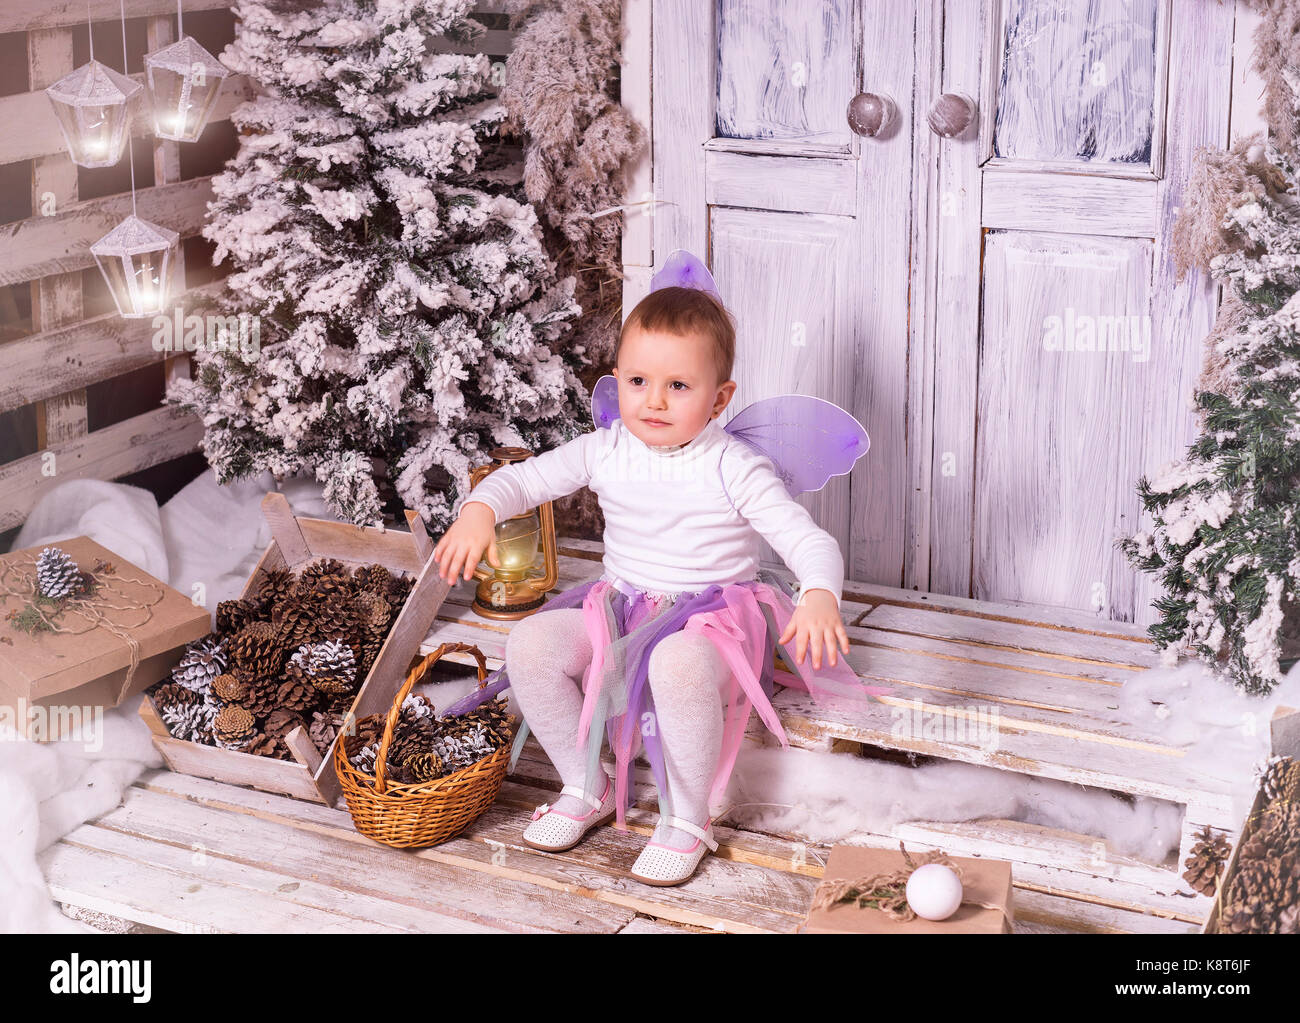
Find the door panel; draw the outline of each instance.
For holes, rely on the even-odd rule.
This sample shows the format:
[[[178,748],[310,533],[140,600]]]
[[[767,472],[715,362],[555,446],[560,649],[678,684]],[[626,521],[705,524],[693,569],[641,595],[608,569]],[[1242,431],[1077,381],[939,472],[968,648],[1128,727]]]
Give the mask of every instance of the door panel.
[[[1092,0],[1088,3],[1060,3],[1055,0],[1005,0],[1001,5],[997,44],[992,51],[1001,55],[993,116],[992,155],[999,159],[1122,165],[1150,170],[1157,131],[1157,75],[1167,63],[1166,0]]]
[[[844,105],[856,92],[857,34],[855,30],[856,3],[851,0],[831,0],[810,6],[806,0],[716,0],[717,71],[716,137],[731,139],[797,141],[848,153],[855,139],[844,118]]]
[[[987,233],[976,456],[975,557],[974,590],[979,599],[1024,601],[1102,611],[1132,610],[1133,576],[1111,542],[1116,525],[1136,523],[1140,505],[1135,490],[1117,486],[1115,481],[1134,478],[1139,464],[1129,437],[1134,408],[1140,409],[1151,378],[1149,296],[1151,241],[1002,231]]]
[[[711,252],[714,277],[738,321],[737,392],[721,419],[728,422],[733,414],[756,400],[791,393],[819,396],[847,408],[852,405],[852,350],[836,342],[847,335],[851,318],[851,282],[847,273],[847,258],[855,226],[852,218],[778,214],[714,207],[711,217]],[[797,497],[822,527],[835,536],[843,551],[848,550],[850,517],[849,479],[833,478],[821,491]],[[762,557],[778,561],[776,553],[764,540]]]

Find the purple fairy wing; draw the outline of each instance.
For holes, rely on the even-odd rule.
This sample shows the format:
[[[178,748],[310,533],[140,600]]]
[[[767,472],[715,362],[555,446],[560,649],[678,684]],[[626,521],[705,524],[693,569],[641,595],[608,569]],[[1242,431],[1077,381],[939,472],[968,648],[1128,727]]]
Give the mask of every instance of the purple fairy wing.
[[[788,394],[757,401],[744,408],[725,425],[724,430],[770,458],[791,496],[821,489],[831,477],[848,473],[858,458],[866,454],[870,443],[867,433],[855,417],[832,402],[806,395]]]
[[[672,286],[693,288],[711,293],[721,302],[721,296],[717,289],[715,281],[703,262],[685,249],[676,249],[669,256],[659,271],[653,276],[650,286],[650,292]]]
[[[597,428],[609,428],[616,419],[620,418],[617,381],[613,375],[607,374],[599,378],[593,388],[591,402],[592,419]]]

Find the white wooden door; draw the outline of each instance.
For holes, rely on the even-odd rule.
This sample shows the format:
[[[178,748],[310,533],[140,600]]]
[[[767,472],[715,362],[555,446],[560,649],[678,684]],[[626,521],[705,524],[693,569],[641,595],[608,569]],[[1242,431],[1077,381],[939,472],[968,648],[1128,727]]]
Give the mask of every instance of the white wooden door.
[[[977,104],[978,115],[964,135],[948,139],[932,136],[934,181],[920,183],[936,213],[920,291],[930,305],[917,320],[934,328],[915,337],[934,367],[931,425],[920,414],[912,420],[929,460],[915,463],[925,497],[913,511],[922,534],[909,577],[923,589],[990,600],[1012,600],[1096,610],[1102,617],[1150,623],[1154,580],[1130,569],[1113,540],[1150,525],[1143,520],[1135,482],[1184,452],[1195,425],[1188,403],[1215,307],[1214,290],[1200,273],[1175,284],[1168,237],[1196,146],[1227,144],[1233,8],[1216,0],[949,0],[944,4],[942,79],[931,96],[964,94]]]
[[[654,251],[657,262],[678,246],[703,255],[738,322],[737,391],[723,420],[756,399],[794,392],[822,397],[850,410],[865,425],[873,444],[853,471],[800,500],[842,546],[848,576],[898,585],[902,580],[906,494],[907,304],[911,169],[912,0],[880,4],[841,0],[655,0],[653,10],[653,105]],[[901,98],[894,123],[874,138],[851,131],[846,114],[851,100],[864,91]]]
[[[1200,273],[1174,283],[1168,233],[1197,145],[1226,143],[1234,6],[1198,0],[653,0],[653,251],[658,262],[677,246],[704,254],[739,325],[736,410],[762,397],[789,392],[818,395],[850,409],[869,430],[873,447],[851,474],[800,500],[841,543],[850,578],[958,595],[1094,609],[1103,617],[1150,621],[1151,580],[1130,570],[1112,543],[1139,526],[1136,480],[1179,454],[1193,433],[1188,400],[1214,310],[1214,291]],[[895,119],[873,137],[851,131],[846,115],[851,99],[868,94],[892,99]],[[1085,334],[1130,328],[1142,350],[1078,351]],[[961,121],[963,94],[974,108],[969,127],[950,138],[938,132]]]

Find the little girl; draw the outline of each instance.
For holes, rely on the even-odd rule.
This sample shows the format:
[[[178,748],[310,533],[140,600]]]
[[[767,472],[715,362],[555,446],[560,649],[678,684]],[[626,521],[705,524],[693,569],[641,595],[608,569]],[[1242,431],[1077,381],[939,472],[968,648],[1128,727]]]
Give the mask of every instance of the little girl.
[[[733,395],[734,326],[702,265],[685,253],[707,285],[656,286],[626,319],[615,355],[619,418],[556,449],[492,471],[462,502],[457,519],[433,550],[443,579],[469,578],[484,551],[495,566],[494,524],[587,485],[597,494],[605,518],[603,576],[563,592],[508,633],[504,665],[486,686],[444,713],[461,713],[510,686],[526,721],[513,752],[517,759],[526,728],[534,732],[564,781],[561,799],[538,808],[522,837],[529,846],[553,852],[573,847],[591,828],[617,814],[617,827],[625,829],[631,763],[643,742],[659,788],[661,820],[629,876],[659,886],[688,880],[707,849],[717,851],[711,825],[723,798],[753,702],[767,726],[789,745],[771,703],[774,677],[822,696],[872,694],[835,652],[850,648],[839,610],[844,563],[837,543],[788,492],[770,459],[724,430],[717,420]],[[795,638],[798,666],[811,646],[813,668],[820,669],[825,646],[830,679],[775,671],[773,647]],[[801,580],[797,607],[785,583],[759,566],[759,536],[767,540]],[[616,761],[616,785],[600,765],[601,740],[607,730]]]

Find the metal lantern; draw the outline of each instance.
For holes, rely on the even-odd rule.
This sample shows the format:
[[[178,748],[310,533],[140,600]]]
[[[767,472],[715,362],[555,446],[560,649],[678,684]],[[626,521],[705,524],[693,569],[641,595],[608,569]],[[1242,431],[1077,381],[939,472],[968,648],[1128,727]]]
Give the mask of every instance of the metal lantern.
[[[166,305],[174,254],[179,238],[178,233],[143,220],[132,214],[91,246],[91,250],[112,293],[120,314],[125,318],[139,318],[162,314]]]
[[[498,523],[495,528],[499,568],[494,567],[485,559],[474,569],[474,577],[480,581],[471,606],[479,616],[499,620],[519,619],[544,605],[544,597],[558,582],[558,561],[552,502],[546,503]],[[532,456],[528,449],[519,447],[501,447],[488,452],[494,463],[471,470],[471,489],[485,476],[499,468]]]
[[[156,136],[163,139],[185,142],[196,142],[206,125],[222,83],[230,71],[189,35],[176,42],[144,57],[144,66],[152,105]]]
[[[144,89],[141,84],[93,59],[44,90],[52,103],[70,155],[75,164],[89,168],[110,167],[120,160],[128,138],[129,102]]]

